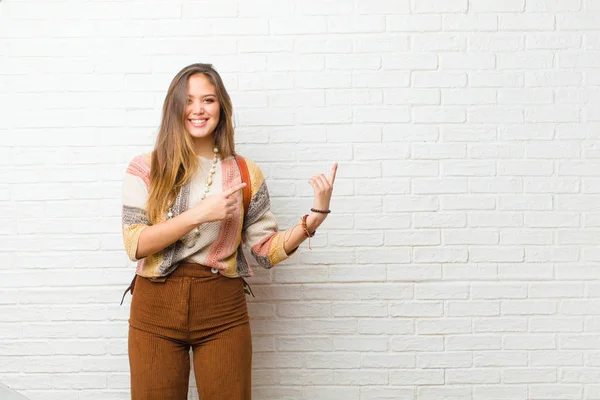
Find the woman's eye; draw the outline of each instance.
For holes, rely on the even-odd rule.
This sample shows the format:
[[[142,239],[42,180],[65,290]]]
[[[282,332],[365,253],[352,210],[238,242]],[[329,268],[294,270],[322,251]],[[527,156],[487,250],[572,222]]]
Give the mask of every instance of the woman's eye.
[[[214,101],[214,99],[206,99],[206,102],[211,103],[215,102]]]

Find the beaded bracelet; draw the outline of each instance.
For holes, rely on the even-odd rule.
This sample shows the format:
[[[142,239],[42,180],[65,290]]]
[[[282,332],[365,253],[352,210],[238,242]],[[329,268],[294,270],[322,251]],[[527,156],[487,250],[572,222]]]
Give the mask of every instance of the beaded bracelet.
[[[310,238],[314,237],[316,230],[311,234],[308,229],[306,222],[307,218],[308,218],[308,214],[307,214],[302,217],[302,227],[306,236],[307,236],[308,240],[308,246],[309,250],[312,250],[310,243]]]
[[[291,234],[296,227],[300,226],[303,230],[305,235],[308,239],[308,246],[309,250],[313,250],[312,249],[310,245],[310,238],[315,236],[316,230],[311,234],[308,229],[306,222],[307,219],[309,215],[307,214],[302,217],[301,222],[301,223],[296,225],[290,229],[286,231],[285,235],[284,236],[284,244],[286,244],[289,239],[288,235],[288,233],[291,238]]]
[[[331,210],[321,210],[313,208],[309,209],[313,212],[325,214],[327,214],[331,213]]]
[[[316,232],[316,230],[311,234],[308,229],[307,226],[306,221],[308,217],[308,214],[307,214],[302,217],[302,227],[307,237],[310,238],[314,236]]]

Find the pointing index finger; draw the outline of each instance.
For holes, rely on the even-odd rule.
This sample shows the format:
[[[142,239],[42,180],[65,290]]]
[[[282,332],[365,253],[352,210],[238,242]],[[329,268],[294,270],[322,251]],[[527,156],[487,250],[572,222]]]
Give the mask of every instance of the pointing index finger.
[[[227,197],[231,196],[234,193],[239,190],[244,188],[246,185],[247,184],[243,182],[225,191],[224,194]]]
[[[329,175],[329,179],[328,179],[330,184],[333,185],[336,176],[338,165],[337,161],[333,166],[331,170]]]

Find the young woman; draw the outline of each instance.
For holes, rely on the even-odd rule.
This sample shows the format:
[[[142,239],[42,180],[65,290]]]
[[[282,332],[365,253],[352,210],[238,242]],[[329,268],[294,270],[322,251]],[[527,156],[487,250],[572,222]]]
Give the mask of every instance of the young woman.
[[[129,323],[128,347],[130,364],[132,400],[187,400],[189,369],[189,348],[193,350],[194,369],[199,395],[202,400],[246,400],[251,398],[251,336],[245,297],[245,277],[252,273],[242,249],[244,243],[259,266],[269,268],[291,256],[305,239],[311,237],[327,216],[337,168],[335,163],[328,177],[322,174],[314,176],[309,181],[314,189],[314,203],[310,213],[303,216],[300,223],[287,231],[280,231],[271,211],[267,188],[261,169],[253,161],[235,158],[231,100],[218,73],[208,64],[193,64],[182,69],[171,82],[163,105],[162,120],[153,153],[135,157],[128,166],[123,185],[123,234],[126,251],[131,260],[138,261],[136,276],[130,288],[133,295]],[[245,215],[243,193],[250,197]],[[251,188],[244,189],[249,180]]]

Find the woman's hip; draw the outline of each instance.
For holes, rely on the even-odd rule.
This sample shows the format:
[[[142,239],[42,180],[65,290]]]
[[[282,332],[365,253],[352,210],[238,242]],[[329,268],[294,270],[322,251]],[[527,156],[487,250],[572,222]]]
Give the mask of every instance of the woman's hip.
[[[199,336],[208,336],[249,321],[242,278],[227,278],[218,273],[213,273],[210,268],[197,264],[180,264],[166,279],[154,280],[137,276],[131,306],[130,325],[140,329],[180,340],[195,339]]]

